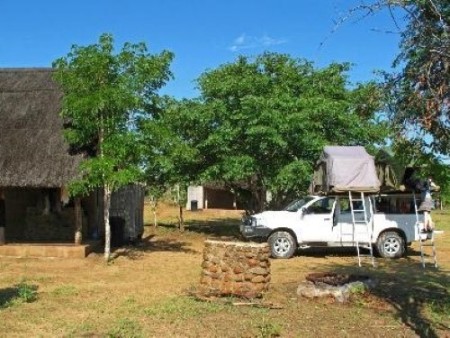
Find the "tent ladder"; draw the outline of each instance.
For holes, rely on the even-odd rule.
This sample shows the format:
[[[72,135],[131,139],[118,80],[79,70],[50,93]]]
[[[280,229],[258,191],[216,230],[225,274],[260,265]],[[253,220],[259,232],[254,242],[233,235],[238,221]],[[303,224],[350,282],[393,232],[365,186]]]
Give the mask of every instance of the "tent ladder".
[[[433,229],[433,231],[423,234],[424,233],[419,234],[419,239],[421,258],[422,267],[425,268],[426,266],[427,261],[431,260],[435,268],[438,268],[437,259],[435,244],[435,232]],[[426,253],[425,251],[429,251],[428,248],[431,248],[431,255]],[[426,260],[428,256],[429,260]],[[422,236],[425,235],[427,236]]]
[[[353,227],[354,237],[356,244],[358,263],[359,267],[361,267],[361,257],[370,257],[372,266],[376,266],[371,239],[372,239],[372,230],[371,226],[372,222],[372,218],[370,214],[370,206],[366,205],[371,201],[365,199],[364,192],[355,192],[349,191],[348,193]],[[368,255],[361,254],[361,249],[367,249],[370,251]]]

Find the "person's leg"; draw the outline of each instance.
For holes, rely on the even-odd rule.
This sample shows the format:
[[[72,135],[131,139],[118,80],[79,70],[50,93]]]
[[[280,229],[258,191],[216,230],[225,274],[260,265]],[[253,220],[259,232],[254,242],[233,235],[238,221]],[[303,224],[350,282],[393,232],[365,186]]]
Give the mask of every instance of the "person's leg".
[[[433,226],[431,217],[431,213],[428,211],[424,211],[424,229],[427,231],[431,231],[433,230]]]

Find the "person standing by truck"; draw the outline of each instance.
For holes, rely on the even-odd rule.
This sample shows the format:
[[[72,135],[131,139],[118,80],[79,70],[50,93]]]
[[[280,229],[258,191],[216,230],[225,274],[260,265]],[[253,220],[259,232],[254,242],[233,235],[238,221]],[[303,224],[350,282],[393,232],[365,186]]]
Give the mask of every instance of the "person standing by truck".
[[[434,203],[431,195],[432,191],[436,191],[439,190],[439,186],[434,183],[431,177],[428,177],[426,181],[423,183],[421,191],[421,203],[419,207],[418,211],[422,211],[424,214],[424,225],[423,232],[432,232],[434,229],[434,225],[432,221],[431,215],[431,211],[434,207]]]

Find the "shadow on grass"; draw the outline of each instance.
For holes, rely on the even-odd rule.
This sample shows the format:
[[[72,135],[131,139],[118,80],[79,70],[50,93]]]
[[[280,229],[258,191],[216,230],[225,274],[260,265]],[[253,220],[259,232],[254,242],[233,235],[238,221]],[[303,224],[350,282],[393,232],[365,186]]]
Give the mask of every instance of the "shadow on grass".
[[[139,259],[143,257],[145,253],[158,252],[165,251],[170,252],[197,253],[199,252],[189,248],[190,244],[188,238],[189,235],[196,234],[202,235],[206,238],[216,239],[237,240],[242,240],[239,229],[239,222],[235,220],[223,219],[214,219],[206,221],[192,220],[185,222],[185,232],[180,232],[176,225],[172,224],[159,223],[157,229],[158,235],[150,235],[133,245],[129,245],[118,248],[113,248],[112,260],[121,257],[126,257],[130,259]]]
[[[352,247],[311,247],[313,248],[300,249],[297,251],[296,256],[314,257],[321,258],[330,256],[347,257],[355,257],[356,253],[356,248]]]
[[[185,241],[181,241],[177,239],[169,238],[154,239],[155,235],[149,235],[133,245],[130,245],[114,249],[112,256],[113,260],[119,257],[126,257],[134,260],[143,258],[145,253],[158,252],[177,252],[194,254],[198,252],[189,248],[190,243]]]
[[[7,288],[3,289],[0,289],[0,309],[6,308],[16,303],[29,303],[34,302],[37,298],[37,292],[38,286],[22,282],[12,287]]]
[[[329,256],[348,257],[356,257],[357,254],[356,247],[312,247],[310,248],[302,249],[298,249],[296,256],[315,257],[321,258]],[[420,251],[416,250],[412,248],[408,248],[407,253],[407,257],[420,257]],[[362,249],[361,254],[365,255],[369,254],[369,250]],[[380,258],[375,249],[374,250],[374,254],[375,258]]]
[[[19,297],[19,291],[18,287],[9,287],[11,288],[0,289],[0,309],[8,307],[11,302]]]
[[[186,230],[192,232],[203,234],[209,237],[219,238],[226,237],[237,240],[242,238],[239,230],[240,222],[235,220],[225,219],[211,219],[213,220],[203,221],[196,220],[194,221],[186,221]]]
[[[378,285],[371,290],[371,294],[380,300],[384,301],[391,305],[395,312],[394,316],[421,337],[441,337],[444,332],[450,332],[450,272],[429,266],[424,269],[417,259],[405,258],[398,260],[388,260],[378,259],[380,266],[376,268],[366,267],[360,268],[341,265],[330,265],[323,268],[327,271],[337,273],[348,273],[368,275],[378,281]]]
[[[185,234],[194,233],[207,236],[208,237],[217,238],[226,237],[237,240],[242,238],[239,228],[240,222],[233,219],[212,219],[208,220],[191,220],[185,221]],[[158,226],[159,229],[164,229],[168,231],[178,231],[178,225],[176,224],[159,223]]]

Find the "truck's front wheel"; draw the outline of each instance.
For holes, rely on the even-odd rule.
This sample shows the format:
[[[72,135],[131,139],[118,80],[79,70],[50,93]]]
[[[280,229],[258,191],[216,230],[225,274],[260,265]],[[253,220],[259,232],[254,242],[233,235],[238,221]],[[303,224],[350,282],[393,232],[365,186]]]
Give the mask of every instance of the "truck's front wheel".
[[[392,231],[383,232],[379,237],[377,241],[377,250],[380,256],[386,258],[398,258],[402,257],[405,253],[405,242],[402,236],[398,232]]]
[[[271,253],[271,257],[279,259],[284,259],[291,258],[294,254],[296,252],[297,246],[296,242],[293,236],[289,232],[285,231],[278,231],[273,233],[273,234],[269,236],[268,241],[270,247]]]

